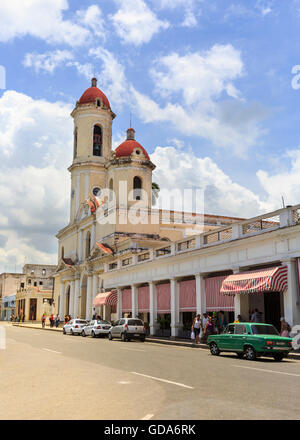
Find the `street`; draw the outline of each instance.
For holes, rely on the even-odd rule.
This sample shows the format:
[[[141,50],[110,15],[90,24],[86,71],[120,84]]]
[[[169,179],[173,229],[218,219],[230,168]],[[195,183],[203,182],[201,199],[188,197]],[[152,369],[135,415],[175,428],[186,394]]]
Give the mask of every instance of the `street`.
[[[83,338],[79,336],[65,336],[58,332],[21,328],[4,325],[6,332],[6,349],[0,351],[1,385],[0,419],[136,419],[140,420],[161,419],[299,419],[300,392],[300,361],[291,359],[278,363],[266,358],[253,362],[238,359],[236,355],[226,354],[216,357],[211,356],[208,350],[195,349],[187,347],[174,347],[146,342],[122,342],[118,340]]]

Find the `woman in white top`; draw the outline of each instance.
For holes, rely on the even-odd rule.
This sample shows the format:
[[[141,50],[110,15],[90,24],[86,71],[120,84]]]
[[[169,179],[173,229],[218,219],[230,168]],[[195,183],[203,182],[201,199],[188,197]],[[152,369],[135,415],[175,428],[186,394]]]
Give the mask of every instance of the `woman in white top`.
[[[192,329],[193,332],[194,330],[196,342],[198,344],[200,344],[199,337],[200,333],[202,330],[202,326],[201,317],[199,313],[194,319]]]

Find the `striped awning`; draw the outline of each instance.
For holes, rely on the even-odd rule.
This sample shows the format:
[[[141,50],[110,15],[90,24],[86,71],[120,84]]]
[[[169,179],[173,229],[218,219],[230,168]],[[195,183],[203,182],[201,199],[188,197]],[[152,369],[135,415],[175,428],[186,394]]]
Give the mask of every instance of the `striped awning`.
[[[118,299],[117,291],[113,291],[111,292],[107,292],[98,294],[95,298],[93,304],[96,308],[97,307],[104,305],[109,305],[114,306],[112,305],[117,305]]]
[[[273,292],[283,292],[288,288],[287,277],[287,266],[281,266],[251,271],[243,272],[227,276],[222,283],[221,289],[221,293],[225,295],[245,294],[268,291]]]

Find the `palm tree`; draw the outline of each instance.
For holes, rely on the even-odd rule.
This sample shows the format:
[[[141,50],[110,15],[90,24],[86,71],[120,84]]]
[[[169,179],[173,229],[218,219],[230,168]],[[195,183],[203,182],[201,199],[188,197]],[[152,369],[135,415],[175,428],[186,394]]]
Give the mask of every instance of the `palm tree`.
[[[159,197],[160,187],[157,183],[153,182],[152,183],[152,205],[155,206],[158,198]]]

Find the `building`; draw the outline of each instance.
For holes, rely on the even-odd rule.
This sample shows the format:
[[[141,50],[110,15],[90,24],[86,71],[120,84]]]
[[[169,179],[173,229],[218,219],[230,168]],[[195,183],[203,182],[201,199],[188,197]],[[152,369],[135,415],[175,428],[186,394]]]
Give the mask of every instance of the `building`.
[[[55,265],[24,264],[22,273],[5,273],[0,275],[0,290],[2,298],[2,307],[1,320],[9,320],[12,313],[16,316],[24,317],[24,321],[31,320],[41,320],[41,316],[45,311],[49,311],[49,306],[53,304],[54,282],[53,275],[56,269]]]
[[[84,92],[72,113],[74,121],[74,149],[73,162],[69,169],[71,176],[70,223],[56,235],[59,241],[58,267],[55,276],[55,301],[61,316],[65,314],[90,319],[95,311],[107,319],[116,320],[126,316],[139,316],[149,323],[151,334],[168,334],[174,337],[187,335],[194,315],[206,311],[226,311],[228,320],[241,313],[246,320],[253,308],[260,308],[263,320],[279,325],[280,316],[284,315],[291,324],[300,323],[297,268],[300,255],[300,227],[298,213],[299,206],[291,207],[251,219],[241,219],[205,214],[191,214],[187,216],[182,212],[152,209],[152,172],[155,166],[151,161],[147,152],[135,139],[134,128],[128,128],[126,140],[113,151],[111,147],[113,114],[107,98],[97,86],[97,81],[93,78],[92,86]]]

